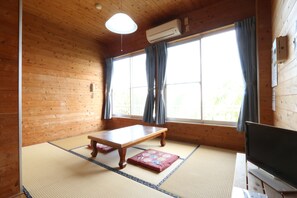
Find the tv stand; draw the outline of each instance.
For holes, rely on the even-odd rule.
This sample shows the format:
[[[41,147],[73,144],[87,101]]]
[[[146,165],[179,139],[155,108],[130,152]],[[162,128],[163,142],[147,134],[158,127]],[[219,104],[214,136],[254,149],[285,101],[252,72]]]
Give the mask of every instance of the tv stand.
[[[282,193],[286,193],[297,192],[297,189],[284,182],[281,180],[270,175],[263,170],[261,169],[250,169],[249,172],[250,173],[261,180],[274,189],[278,192]]]
[[[259,169],[258,167],[248,161],[246,161],[246,158],[244,153],[237,153],[235,166],[235,170],[234,174],[232,198],[239,198],[239,196],[237,196],[236,191],[242,189],[242,191],[246,191],[254,193],[258,193],[266,195],[269,198],[297,198],[297,190],[293,188],[293,190],[289,189],[288,191],[285,191],[281,188],[277,190],[274,190],[278,188],[272,186],[274,185],[269,183],[271,182],[265,180],[263,177],[259,176],[255,176],[258,172],[258,170],[256,170],[256,174],[253,170],[254,169]],[[260,173],[262,176],[261,172],[263,171],[265,173],[264,175],[270,179],[278,181],[278,179],[272,176],[268,173],[260,169]],[[260,196],[255,196],[258,197]]]

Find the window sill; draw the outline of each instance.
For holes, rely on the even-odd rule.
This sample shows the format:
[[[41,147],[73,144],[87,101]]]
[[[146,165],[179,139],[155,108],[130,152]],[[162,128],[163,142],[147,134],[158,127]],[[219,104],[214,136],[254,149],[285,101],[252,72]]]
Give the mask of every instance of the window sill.
[[[168,123],[172,123],[189,124],[203,125],[214,126],[218,126],[229,127],[236,128],[237,122],[232,122],[214,121],[205,121],[199,120],[175,119],[167,119],[165,124]],[[113,115],[113,118],[120,119],[128,119],[142,121],[142,116],[138,116],[120,115]]]

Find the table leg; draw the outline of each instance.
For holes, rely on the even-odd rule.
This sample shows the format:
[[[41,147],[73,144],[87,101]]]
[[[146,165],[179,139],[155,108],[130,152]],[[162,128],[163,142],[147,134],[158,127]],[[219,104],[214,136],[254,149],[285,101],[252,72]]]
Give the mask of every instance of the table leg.
[[[92,154],[91,152],[92,157],[96,157],[98,152],[97,149],[97,142],[93,140],[91,140]]]
[[[126,166],[126,162],[125,158],[126,154],[126,148],[119,148],[118,150],[120,158],[119,165],[121,169],[125,167]]]
[[[162,147],[165,146],[166,142],[165,141],[166,136],[166,132],[163,132],[161,135],[161,141],[160,142]]]

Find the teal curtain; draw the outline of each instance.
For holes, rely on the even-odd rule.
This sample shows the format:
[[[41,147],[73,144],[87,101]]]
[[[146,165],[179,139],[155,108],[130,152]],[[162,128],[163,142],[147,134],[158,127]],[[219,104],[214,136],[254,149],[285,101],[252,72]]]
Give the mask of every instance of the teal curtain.
[[[167,52],[167,44],[164,42],[163,42],[156,44],[157,60],[157,74],[156,79],[157,77],[157,89],[156,108],[156,123],[157,125],[166,123],[165,122],[166,114],[165,104],[164,93],[166,74]]]
[[[147,77],[148,91],[145,106],[143,117],[143,121],[145,122],[152,123],[154,122],[154,116],[153,118],[154,112],[154,92],[155,72],[155,66],[156,68],[155,62],[156,54],[155,56],[155,51],[153,46],[148,46],[150,47],[145,48],[146,56],[146,75]]]
[[[240,58],[241,65],[244,81],[244,94],[237,125],[237,131],[246,131],[245,121],[258,122],[258,113],[257,90],[257,69],[256,46],[256,23],[255,16],[235,23],[235,27],[238,46]]]
[[[113,66],[113,60],[112,58],[108,58],[107,60],[106,58],[105,73],[105,100],[104,115],[104,119],[111,119],[112,117],[112,103],[111,99],[112,95],[111,90],[112,86],[112,82]]]

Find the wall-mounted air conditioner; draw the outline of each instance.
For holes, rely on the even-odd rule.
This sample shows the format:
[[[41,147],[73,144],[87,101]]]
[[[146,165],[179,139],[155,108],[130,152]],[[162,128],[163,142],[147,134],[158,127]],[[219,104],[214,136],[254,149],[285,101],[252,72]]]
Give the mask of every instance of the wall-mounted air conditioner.
[[[147,39],[150,43],[154,43],[160,41],[170,38],[175,37],[181,35],[181,21],[178,19],[176,19],[171,21],[146,31],[146,35]]]

